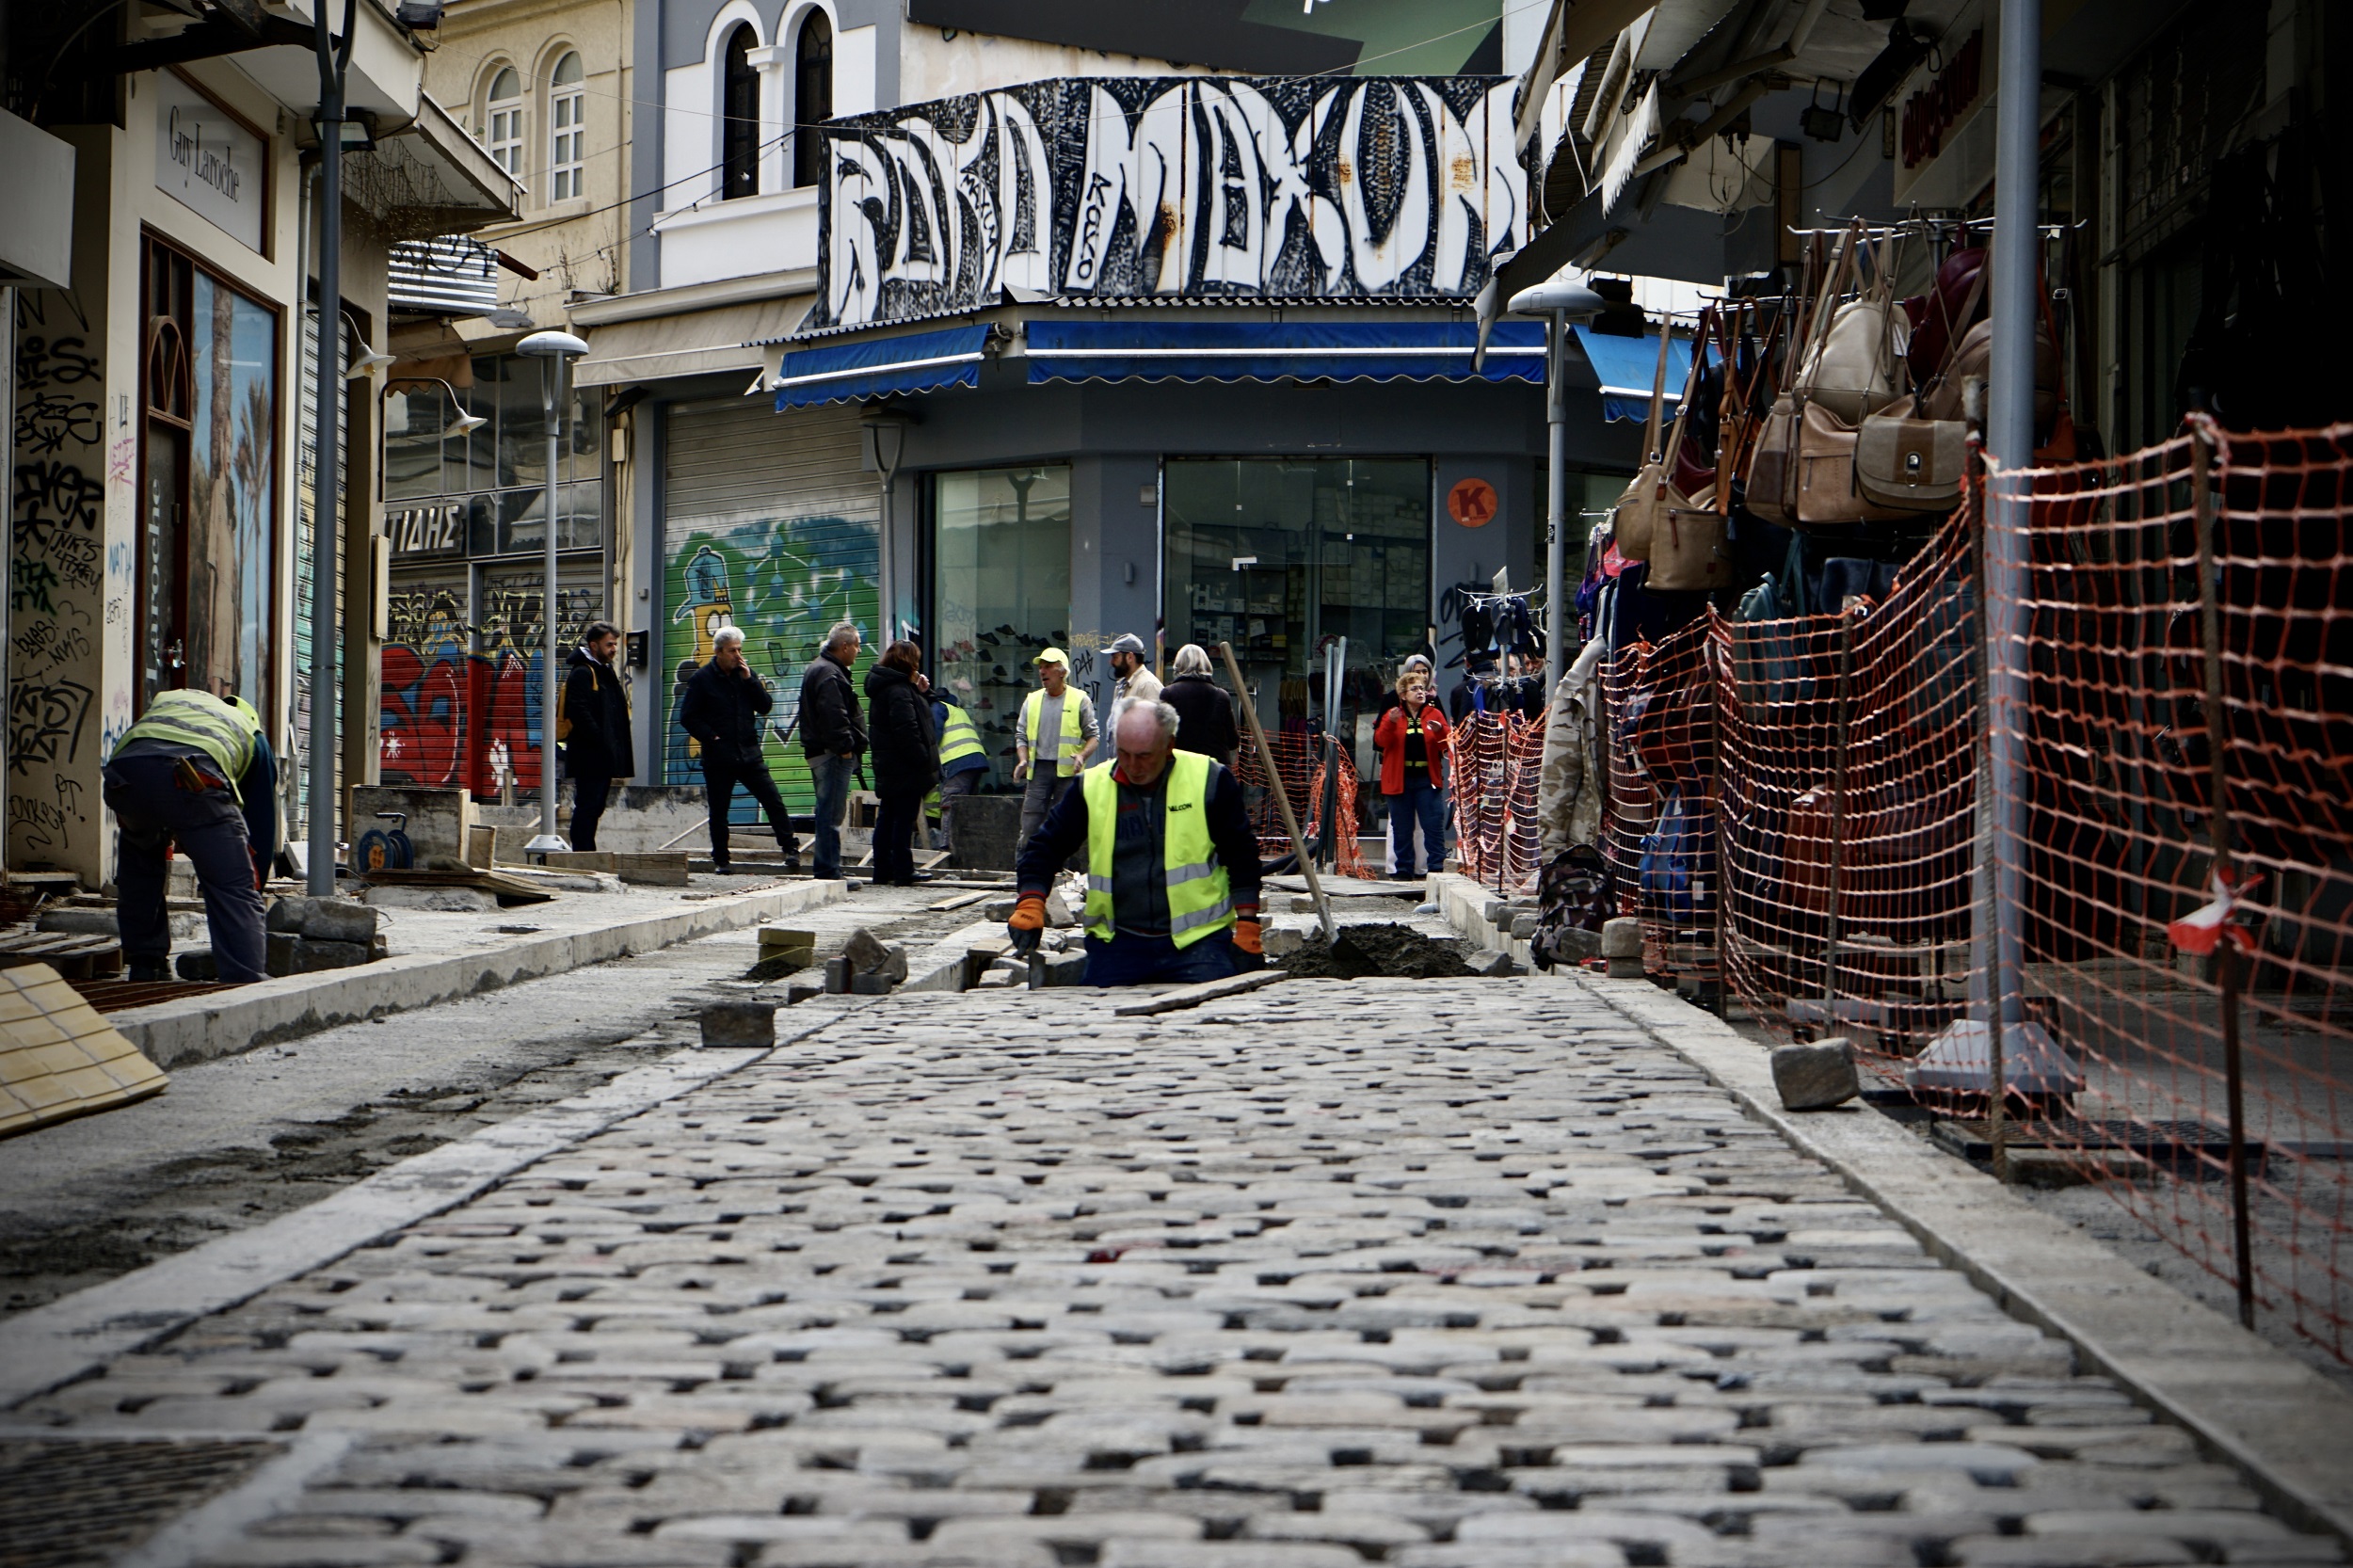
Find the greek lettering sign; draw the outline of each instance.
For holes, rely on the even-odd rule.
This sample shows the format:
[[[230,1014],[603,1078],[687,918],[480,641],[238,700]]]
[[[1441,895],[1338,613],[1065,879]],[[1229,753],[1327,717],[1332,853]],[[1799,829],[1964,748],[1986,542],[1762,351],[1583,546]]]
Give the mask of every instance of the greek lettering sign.
[[[386,519],[394,554],[402,557],[464,553],[467,538],[467,505],[463,497],[389,511]]]
[[[156,185],[256,252],[263,250],[267,177],[267,140],[231,115],[178,73],[167,71],[155,74]]]

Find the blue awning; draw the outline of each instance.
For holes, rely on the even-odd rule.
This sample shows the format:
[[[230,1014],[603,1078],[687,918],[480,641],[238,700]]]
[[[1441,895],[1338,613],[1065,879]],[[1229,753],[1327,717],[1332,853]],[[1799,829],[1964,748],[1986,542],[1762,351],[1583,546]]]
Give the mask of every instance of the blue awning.
[[[1405,381],[1544,380],[1543,325],[1526,322],[1498,322],[1492,331],[1482,369],[1473,371],[1476,323],[1424,321],[1273,322],[1133,320],[1033,321],[1027,328],[1030,382],[1105,380],[1260,381],[1288,379]]]
[[[775,386],[777,411],[898,392],[927,392],[955,386],[975,387],[989,327],[974,325],[891,337],[826,344],[785,353]]]
[[[1597,379],[1603,398],[1605,421],[1627,420],[1645,423],[1657,363],[1659,344],[1656,330],[1637,337],[1600,333],[1582,324],[1572,328]],[[1671,342],[1665,389],[1666,411],[1672,416],[1689,376],[1691,351],[1689,341],[1678,338]]]

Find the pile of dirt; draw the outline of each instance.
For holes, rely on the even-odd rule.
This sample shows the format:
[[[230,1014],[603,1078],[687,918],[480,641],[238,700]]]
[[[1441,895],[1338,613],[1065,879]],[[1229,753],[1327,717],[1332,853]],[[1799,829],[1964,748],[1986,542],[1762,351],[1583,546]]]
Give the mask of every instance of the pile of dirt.
[[[1301,948],[1279,961],[1278,966],[1297,977],[1353,979],[1378,977],[1428,979],[1467,977],[1475,972],[1465,960],[1465,945],[1458,939],[1433,938],[1404,924],[1385,922],[1343,926],[1333,942],[1327,944],[1320,935],[1309,937]]]

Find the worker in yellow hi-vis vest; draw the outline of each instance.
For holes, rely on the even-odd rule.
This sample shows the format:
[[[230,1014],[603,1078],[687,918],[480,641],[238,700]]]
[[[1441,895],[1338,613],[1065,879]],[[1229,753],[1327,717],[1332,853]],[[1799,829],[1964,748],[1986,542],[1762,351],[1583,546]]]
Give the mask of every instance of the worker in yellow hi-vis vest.
[[[158,983],[168,978],[169,930],[165,900],[168,849],[175,845],[194,867],[205,904],[209,935],[220,980],[244,983],[267,978],[264,904],[259,891],[275,851],[275,762],[256,712],[241,698],[224,699],[199,689],[160,691],[118,744],[103,769],[103,798],[118,818],[118,919],[129,980]]]
[[[1016,949],[1026,952],[1037,947],[1054,873],[1069,855],[1084,847],[1088,872],[1084,912],[1087,984],[1103,986],[1212,980],[1261,963],[1257,841],[1239,783],[1222,764],[1202,754],[1176,750],[1178,714],[1168,703],[1130,702],[1115,726],[1116,760],[1085,770],[1080,787],[1067,792],[1020,854],[1016,873],[1019,896],[1008,925]]]
[[[1014,782],[1025,784],[1019,841],[1025,844],[1085,767],[1099,739],[1099,728],[1091,695],[1068,682],[1068,657],[1060,648],[1048,647],[1035,659],[1041,685],[1028,694],[1021,710],[1016,736],[1017,758]]]
[[[938,739],[939,779],[936,790],[942,841],[935,842],[934,848],[954,849],[955,807],[986,778],[990,765],[986,746],[970,713],[945,689],[936,685],[932,692],[935,727]]]

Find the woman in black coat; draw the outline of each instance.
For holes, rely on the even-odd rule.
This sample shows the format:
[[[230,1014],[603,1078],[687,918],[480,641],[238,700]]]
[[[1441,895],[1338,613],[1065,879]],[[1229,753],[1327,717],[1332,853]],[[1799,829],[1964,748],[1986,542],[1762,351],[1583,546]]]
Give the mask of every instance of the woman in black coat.
[[[902,638],[891,643],[865,679],[871,757],[879,806],[873,836],[874,879],[879,886],[910,886],[917,880],[912,856],[913,834],[921,818],[923,799],[938,783],[937,740],[927,684],[919,672],[920,653],[915,644]]]
[[[1161,688],[1160,700],[1176,709],[1180,719],[1175,744],[1180,749],[1209,755],[1230,768],[1233,763],[1240,739],[1230,696],[1214,682],[1208,654],[1199,645],[1187,644],[1176,654],[1169,681]]]

